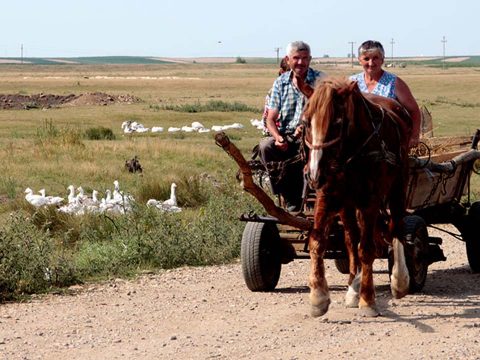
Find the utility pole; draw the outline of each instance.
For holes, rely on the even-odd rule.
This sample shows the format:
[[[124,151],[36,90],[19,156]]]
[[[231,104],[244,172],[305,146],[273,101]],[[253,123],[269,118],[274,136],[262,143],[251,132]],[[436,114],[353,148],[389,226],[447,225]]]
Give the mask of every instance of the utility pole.
[[[392,38],[390,43],[391,45],[391,62],[393,67],[393,55],[394,57],[393,53],[394,54],[393,50],[394,46],[395,43],[393,38]]]
[[[21,64],[23,64],[23,44],[21,44]]]
[[[355,43],[356,42],[350,41],[352,42],[348,42],[351,46],[351,65],[353,69],[354,52],[353,47]]]
[[[274,47],[274,50],[276,53],[277,64],[279,64],[279,55],[280,47],[276,47],[275,49]]]
[[[443,62],[442,66],[443,70],[445,70],[446,64],[445,52],[446,44],[447,41],[444,35],[443,38],[441,41],[443,44]]]

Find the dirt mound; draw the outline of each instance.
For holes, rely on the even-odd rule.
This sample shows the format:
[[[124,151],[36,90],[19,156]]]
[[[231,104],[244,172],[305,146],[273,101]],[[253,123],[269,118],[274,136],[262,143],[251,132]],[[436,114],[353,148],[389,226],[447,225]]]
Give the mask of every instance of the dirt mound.
[[[68,101],[65,105],[77,106],[88,105],[109,105],[117,103],[125,103],[129,104],[139,102],[140,99],[132,95],[127,94],[121,95],[111,95],[104,93],[98,92],[90,93],[82,94],[78,96],[70,101]]]
[[[31,95],[11,94],[0,94],[0,109],[29,109],[48,108],[64,106],[100,105],[109,105],[117,103],[135,103],[141,101],[140,99],[132,95],[127,94],[115,95],[111,95],[99,92],[76,95],[74,94],[65,95],[43,94],[43,93]]]

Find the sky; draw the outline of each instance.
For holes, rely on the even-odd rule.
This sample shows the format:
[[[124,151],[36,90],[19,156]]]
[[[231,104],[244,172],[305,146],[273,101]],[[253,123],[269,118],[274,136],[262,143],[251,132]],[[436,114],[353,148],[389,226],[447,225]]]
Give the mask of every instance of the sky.
[[[27,0],[0,0],[0,57],[20,57],[23,49],[23,57],[135,56],[175,57],[276,57],[278,47],[280,56],[284,55],[286,46],[290,41],[303,40],[310,44],[313,57],[344,57],[350,54],[353,41],[354,51],[364,40],[373,39],[383,43],[387,57],[418,56],[442,56],[445,46],[445,56],[480,55],[480,37],[478,27],[480,20],[480,0],[385,0],[381,1],[337,0],[236,0]]]

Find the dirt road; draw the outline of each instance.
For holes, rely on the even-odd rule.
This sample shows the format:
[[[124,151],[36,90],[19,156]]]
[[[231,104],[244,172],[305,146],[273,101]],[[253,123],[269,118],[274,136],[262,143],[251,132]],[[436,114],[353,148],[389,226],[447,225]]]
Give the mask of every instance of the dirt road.
[[[287,359],[480,359],[480,275],[470,273],[463,243],[443,233],[446,262],[431,264],[425,288],[421,293],[398,300],[391,299],[385,260],[377,260],[375,277],[378,305],[383,316],[371,319],[358,316],[355,309],[346,309],[342,303],[346,288],[346,275],[339,274],[331,260],[327,260],[327,274],[332,296],[332,304],[328,313],[322,318],[309,317],[307,278],[309,266],[308,260],[297,260],[283,267],[279,285],[276,291],[269,293],[252,293],[244,286],[240,264],[202,268],[185,268],[154,274],[147,274],[133,281],[115,280],[102,284],[86,285],[72,290],[74,295],[50,295],[36,298],[30,302],[0,305],[0,359]],[[429,229],[431,235],[441,235]]]

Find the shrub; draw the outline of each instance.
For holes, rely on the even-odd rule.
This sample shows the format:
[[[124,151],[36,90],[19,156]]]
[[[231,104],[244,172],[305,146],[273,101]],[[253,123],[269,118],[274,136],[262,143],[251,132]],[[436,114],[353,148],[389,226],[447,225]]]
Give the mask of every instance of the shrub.
[[[12,215],[11,222],[4,228],[0,232],[0,301],[8,300],[20,295],[39,292],[43,292],[53,285],[65,285],[73,280],[71,277],[66,281],[65,274],[71,274],[71,271],[65,271],[69,266],[64,266],[65,262],[61,260],[52,262],[54,251],[54,244],[48,232],[37,229],[25,216],[18,212]]]
[[[254,108],[242,103],[238,102],[229,103],[227,102],[216,100],[212,100],[203,105],[198,102],[194,104],[174,105],[164,105],[162,108],[165,110],[170,110],[180,112],[196,113],[199,112],[255,112],[261,112],[261,109]]]
[[[94,128],[90,128],[85,131],[84,137],[89,140],[115,140],[116,138],[113,132],[110,128],[102,127],[96,127]]]

